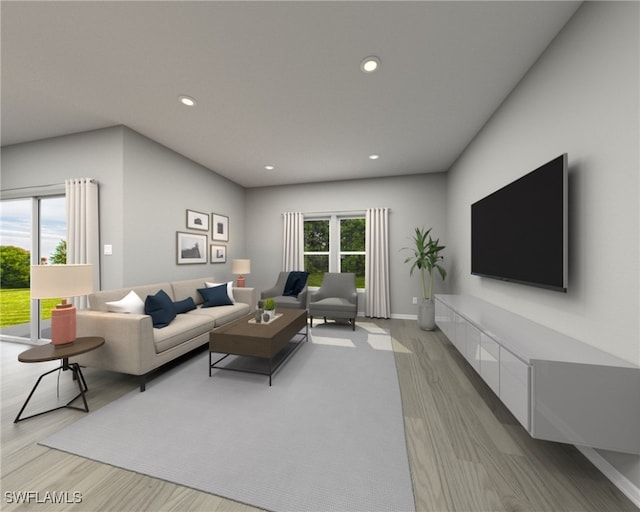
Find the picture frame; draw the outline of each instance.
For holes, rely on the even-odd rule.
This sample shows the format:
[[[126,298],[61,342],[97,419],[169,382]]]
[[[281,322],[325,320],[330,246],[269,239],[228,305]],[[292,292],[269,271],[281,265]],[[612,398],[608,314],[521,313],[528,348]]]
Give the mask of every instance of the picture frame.
[[[176,246],[177,256],[177,264],[198,264],[207,263],[207,254],[208,240],[207,235],[203,234],[190,233],[186,232],[177,232]]]
[[[187,209],[186,212],[187,219],[186,224],[187,229],[191,229],[204,231],[209,232],[209,215],[205,213],[198,212],[194,210]]]
[[[212,224],[211,228],[212,236],[212,240],[228,242],[229,238],[229,218],[226,216],[214,213],[212,213]]]
[[[227,247],[223,245],[210,244],[210,263],[226,263],[226,251]]]

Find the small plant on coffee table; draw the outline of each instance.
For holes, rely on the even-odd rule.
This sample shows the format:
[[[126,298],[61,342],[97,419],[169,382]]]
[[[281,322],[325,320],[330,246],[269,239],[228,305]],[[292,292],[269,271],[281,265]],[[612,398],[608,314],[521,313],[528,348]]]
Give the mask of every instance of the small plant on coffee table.
[[[265,314],[265,318],[268,314],[269,317],[268,320],[270,320],[274,318],[276,305],[275,300],[272,298],[266,298],[263,302],[263,307]]]

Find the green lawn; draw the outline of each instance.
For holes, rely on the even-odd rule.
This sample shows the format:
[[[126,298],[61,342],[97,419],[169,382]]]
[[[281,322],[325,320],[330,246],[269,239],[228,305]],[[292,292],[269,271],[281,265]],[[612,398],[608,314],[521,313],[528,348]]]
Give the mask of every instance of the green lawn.
[[[322,283],[324,272],[310,272],[308,278],[308,283],[307,281],[308,286],[313,287],[320,287]],[[365,278],[363,274],[362,276],[356,275],[356,287],[360,289],[365,287]]]
[[[27,287],[26,289],[0,289],[0,327],[22,324],[30,322],[30,291]],[[51,311],[60,301],[60,299],[45,299],[41,301],[42,319],[49,319],[51,316]]]

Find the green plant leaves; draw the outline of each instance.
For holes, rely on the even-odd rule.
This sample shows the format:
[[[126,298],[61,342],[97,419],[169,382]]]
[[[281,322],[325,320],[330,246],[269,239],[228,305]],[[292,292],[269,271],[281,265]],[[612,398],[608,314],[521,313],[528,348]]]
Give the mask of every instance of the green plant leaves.
[[[400,250],[411,250],[413,255],[406,258],[405,263],[411,263],[410,272],[411,276],[416,268],[420,270],[421,274],[421,279],[423,299],[427,300],[432,300],[433,280],[433,270],[437,270],[443,280],[446,276],[446,270],[438,263],[444,259],[440,252],[445,249],[445,245],[440,245],[439,239],[433,240],[430,233],[432,229],[415,228],[415,232],[412,238],[414,247],[405,247]],[[429,292],[426,291],[425,274],[425,270],[428,271],[430,280]]]

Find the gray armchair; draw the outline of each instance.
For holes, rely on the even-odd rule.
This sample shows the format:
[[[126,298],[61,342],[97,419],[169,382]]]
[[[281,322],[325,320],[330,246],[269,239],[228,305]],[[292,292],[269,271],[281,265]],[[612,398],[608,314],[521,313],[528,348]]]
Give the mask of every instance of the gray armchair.
[[[355,273],[325,273],[320,288],[315,292],[310,292],[308,308],[310,319],[311,327],[313,327],[313,317],[323,317],[326,323],[327,318],[336,319],[349,319],[355,331],[355,323],[357,312],[357,295]]]
[[[307,303],[307,296],[308,292],[307,285],[308,273],[300,271],[291,272],[287,271],[280,272],[277,280],[274,286],[261,292],[258,307],[262,309],[263,300],[270,297],[274,299],[276,303],[276,308],[306,309]]]

